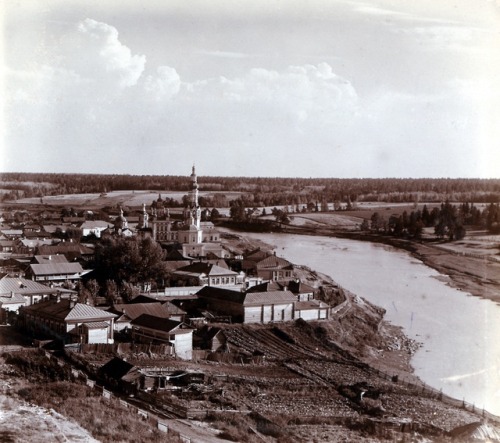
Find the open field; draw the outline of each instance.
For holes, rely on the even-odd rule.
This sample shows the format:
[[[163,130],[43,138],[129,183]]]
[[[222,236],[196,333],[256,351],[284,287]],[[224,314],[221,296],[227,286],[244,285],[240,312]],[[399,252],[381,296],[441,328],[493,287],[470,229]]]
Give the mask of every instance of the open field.
[[[182,198],[188,193],[180,191],[112,191],[107,193],[71,194],[48,196],[42,197],[43,205],[64,206],[79,208],[81,207],[90,209],[99,208],[106,206],[115,206],[120,205],[130,207],[140,207],[144,204],[149,205],[160,196],[164,199],[169,198],[177,200],[182,204]],[[5,203],[13,206],[34,205],[40,205],[41,201],[40,197],[33,197],[31,198],[25,198],[10,202]],[[205,196],[210,197],[216,194],[225,195],[228,200],[237,199],[241,194],[241,192],[237,192],[209,191],[205,192],[201,191],[199,195],[201,197]]]

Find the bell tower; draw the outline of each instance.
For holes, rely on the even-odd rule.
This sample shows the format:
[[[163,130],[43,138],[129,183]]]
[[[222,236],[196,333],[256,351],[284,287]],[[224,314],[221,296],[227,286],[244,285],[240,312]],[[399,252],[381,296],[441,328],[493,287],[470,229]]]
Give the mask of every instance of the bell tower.
[[[191,225],[196,226],[199,230],[201,227],[201,209],[198,202],[199,191],[199,187],[197,181],[197,177],[194,164],[192,168],[191,179],[191,189],[188,196],[189,198],[189,215],[186,210],[186,216],[189,216],[189,220],[184,220]]]

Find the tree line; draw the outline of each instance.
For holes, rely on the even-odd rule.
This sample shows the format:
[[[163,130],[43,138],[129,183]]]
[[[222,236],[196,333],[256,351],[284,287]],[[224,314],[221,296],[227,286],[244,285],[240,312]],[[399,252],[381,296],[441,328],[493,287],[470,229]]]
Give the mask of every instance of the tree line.
[[[213,191],[214,194],[202,197],[206,200],[202,206],[219,207],[228,207],[231,200],[222,193],[227,192],[240,192],[247,207],[303,204],[312,201],[346,202],[365,201],[409,202],[427,201],[432,202],[448,200],[455,202],[465,201],[495,203],[500,201],[500,179],[428,178],[361,178],[357,179],[319,178],[244,177],[200,176],[198,180],[201,191]],[[21,198],[36,197],[41,198],[52,195],[86,193],[105,193],[118,190],[189,191],[191,184],[187,176],[175,176],[88,174],[11,173],[2,173],[0,176],[2,192],[1,196],[2,202]]]
[[[452,241],[463,239],[466,233],[466,226],[479,226],[485,228],[492,234],[500,234],[500,205],[496,203],[491,203],[482,211],[473,204],[467,202],[459,205],[454,205],[447,201],[439,207],[434,207],[430,212],[425,204],[423,209],[410,212],[405,211],[400,215],[392,215],[387,219],[377,211],[372,214],[370,221],[364,220],[361,226],[361,230],[366,231],[380,232],[398,237],[408,237],[414,239],[421,239],[424,228],[433,227],[436,237]]]

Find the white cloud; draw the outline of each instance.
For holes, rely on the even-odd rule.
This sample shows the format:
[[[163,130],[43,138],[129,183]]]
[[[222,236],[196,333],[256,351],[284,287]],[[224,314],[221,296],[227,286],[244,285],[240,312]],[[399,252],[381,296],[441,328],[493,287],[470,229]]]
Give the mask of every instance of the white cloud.
[[[179,92],[181,84],[180,77],[175,69],[167,66],[162,66],[157,69],[157,75],[155,76],[150,75],[145,79],[144,86],[145,91],[155,100],[158,101],[171,98]]]
[[[61,63],[68,68],[74,70],[78,75],[99,82],[105,82],[123,88],[135,85],[144,71],[146,60],[145,55],[132,55],[131,50],[119,41],[117,29],[110,25],[87,18],[77,25],[76,32],[66,36],[63,42]]]

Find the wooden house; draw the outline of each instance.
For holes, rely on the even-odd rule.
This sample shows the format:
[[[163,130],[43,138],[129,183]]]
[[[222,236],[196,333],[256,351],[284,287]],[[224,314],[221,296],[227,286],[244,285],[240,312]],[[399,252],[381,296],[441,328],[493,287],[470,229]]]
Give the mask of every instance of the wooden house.
[[[272,255],[256,263],[256,275],[264,280],[276,281],[289,280],[293,277],[293,272],[294,268],[292,263],[287,260],[283,258]]]
[[[228,315],[232,317],[234,321],[239,321],[245,323],[265,323],[294,320],[294,303],[296,299],[295,295],[288,291],[250,292],[243,292],[233,291],[221,288],[215,288],[206,286],[197,293],[198,297],[206,303],[208,310],[223,315]]]
[[[20,309],[20,324],[26,329],[36,335],[45,335],[60,339],[66,343],[114,343],[114,321],[116,315],[85,304],[77,303],[72,300],[57,298],[27,306]]]
[[[50,256],[36,256],[26,272],[26,276],[34,281],[57,284],[61,284],[65,282],[75,282],[81,279],[81,277],[91,270],[84,270],[79,262],[68,262],[64,255]]]
[[[186,283],[187,285],[200,286],[206,285],[211,286],[234,286],[242,283],[244,275],[212,263],[202,262],[197,262],[177,269],[172,272],[172,278]]]
[[[192,360],[193,338],[193,329],[184,323],[164,318],[157,317],[146,314],[143,314],[131,322],[133,340],[142,343],[161,344],[163,343],[170,344],[173,350],[173,355],[185,360]]]
[[[98,372],[98,376],[101,382],[103,382],[106,386],[120,391],[126,394],[135,394],[140,386],[142,375],[139,368],[124,360],[118,357],[114,357],[100,368]]]

